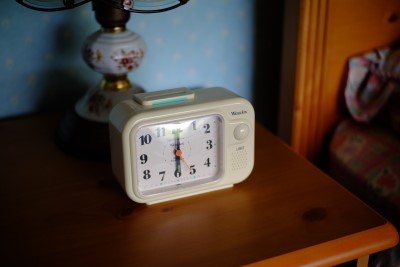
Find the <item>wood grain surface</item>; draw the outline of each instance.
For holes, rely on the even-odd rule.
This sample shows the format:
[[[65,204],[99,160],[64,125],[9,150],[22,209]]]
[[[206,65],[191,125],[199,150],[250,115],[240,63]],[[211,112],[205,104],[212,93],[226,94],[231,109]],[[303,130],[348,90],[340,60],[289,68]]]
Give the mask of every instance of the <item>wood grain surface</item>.
[[[316,266],[332,265],[362,256],[394,246],[398,240],[397,232],[391,224],[307,161],[296,154],[279,140],[258,124],[256,130],[255,168],[248,179],[232,188],[150,206],[137,204],[128,199],[114,178],[109,163],[80,160],[66,154],[58,148],[55,142],[55,135],[61,116],[48,115],[0,121],[0,144],[1,262],[3,266],[235,266],[255,263],[267,266],[290,266],[282,263],[304,262]]]

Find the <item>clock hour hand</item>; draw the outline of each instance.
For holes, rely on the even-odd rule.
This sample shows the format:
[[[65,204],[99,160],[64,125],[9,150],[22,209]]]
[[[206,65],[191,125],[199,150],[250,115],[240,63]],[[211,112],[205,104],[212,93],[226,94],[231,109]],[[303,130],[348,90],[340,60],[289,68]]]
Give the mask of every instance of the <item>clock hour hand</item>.
[[[182,151],[180,148],[180,139],[179,132],[180,134],[180,129],[177,129],[175,132],[175,158],[177,166],[177,172],[181,173],[181,162],[183,162],[190,171],[190,167],[189,165],[185,160],[182,155]]]
[[[184,163],[189,170],[190,168],[190,166],[189,165],[183,157],[182,154],[182,150],[178,149],[180,150],[176,150],[175,152],[175,156],[178,157],[179,157],[180,161]]]
[[[176,130],[175,131],[175,160],[176,164],[177,172],[181,173],[181,155],[180,144],[179,129],[178,129]]]

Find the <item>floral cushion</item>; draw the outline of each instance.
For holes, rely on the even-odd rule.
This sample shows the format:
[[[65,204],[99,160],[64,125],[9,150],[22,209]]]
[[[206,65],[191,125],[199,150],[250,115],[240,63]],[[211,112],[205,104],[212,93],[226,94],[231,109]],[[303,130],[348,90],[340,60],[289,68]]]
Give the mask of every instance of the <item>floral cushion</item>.
[[[332,176],[355,193],[366,202],[374,207],[385,216],[392,220],[397,220],[400,216],[400,138],[389,129],[372,125],[356,122],[350,118],[341,122],[336,129],[331,140],[329,148],[330,161],[329,164],[329,171]],[[400,227],[400,220],[395,223]]]
[[[339,124],[335,130],[329,144],[329,174],[391,221],[400,229],[400,47],[384,47],[355,56],[349,59],[347,81],[344,93],[344,98],[350,117]],[[378,254],[377,258],[370,263],[369,267],[380,267],[393,266],[400,267],[400,244],[398,246]]]

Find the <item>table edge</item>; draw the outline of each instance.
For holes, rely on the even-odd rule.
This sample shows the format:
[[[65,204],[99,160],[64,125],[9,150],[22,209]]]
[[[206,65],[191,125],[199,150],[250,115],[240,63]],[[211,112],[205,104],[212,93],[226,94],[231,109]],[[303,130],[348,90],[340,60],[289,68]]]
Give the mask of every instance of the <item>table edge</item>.
[[[276,266],[333,266],[384,250],[391,248],[398,244],[399,240],[399,235],[395,227],[390,222],[386,222],[385,224],[373,228],[336,239],[278,256],[263,260],[247,265],[246,266],[252,267],[267,266],[271,267]]]

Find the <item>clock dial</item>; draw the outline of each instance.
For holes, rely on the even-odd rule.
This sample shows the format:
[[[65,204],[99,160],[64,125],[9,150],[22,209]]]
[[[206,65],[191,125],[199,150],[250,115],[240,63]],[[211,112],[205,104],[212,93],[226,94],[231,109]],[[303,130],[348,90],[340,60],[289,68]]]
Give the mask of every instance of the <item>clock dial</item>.
[[[218,180],[222,173],[223,167],[222,150],[223,146],[222,142],[223,120],[220,115],[210,115],[208,116],[199,117],[182,120],[143,126],[131,137],[136,145],[136,155],[137,183],[138,191],[143,195],[151,195],[163,192],[176,190],[190,186],[212,182]]]

